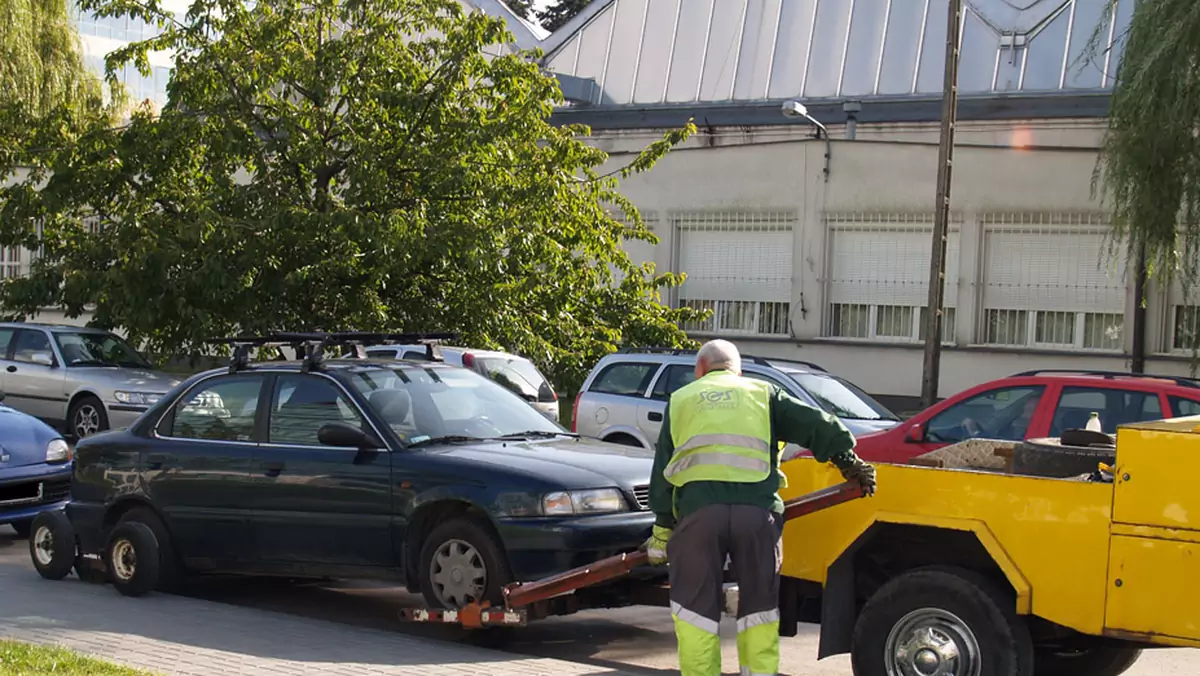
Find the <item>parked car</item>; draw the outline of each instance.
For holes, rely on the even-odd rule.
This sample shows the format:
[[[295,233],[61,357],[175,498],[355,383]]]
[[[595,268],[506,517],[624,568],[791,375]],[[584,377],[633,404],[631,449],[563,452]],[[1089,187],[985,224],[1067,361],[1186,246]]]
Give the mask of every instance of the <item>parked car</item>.
[[[72,326],[32,323],[0,323],[0,388],[6,395],[6,403],[13,408],[63,428],[68,436],[80,439],[108,429],[125,427],[180,381],[153,368],[133,347],[116,335],[101,330]]]
[[[528,358],[503,352],[448,346],[439,346],[446,363],[470,369],[490,378],[516,393],[553,421],[559,422],[560,409],[555,388]],[[416,360],[423,361],[429,359],[425,345],[415,344],[411,345],[382,345],[366,348],[368,357]]]
[[[572,415],[572,432],[616,443],[653,449],[658,437],[668,399],[674,391],[694,380],[695,351],[652,348],[628,348],[602,358],[585,380],[575,400]],[[742,355],[743,375],[773,383],[803,402],[837,416],[856,435],[888,429],[899,423],[899,417],[850,382],[827,372],[814,363]],[[801,449],[789,447],[788,454],[794,454]]]
[[[536,579],[637,547],[647,537],[655,519],[647,504],[653,457],[649,452],[579,438],[541,415],[517,395],[472,370],[434,362],[318,358],[310,353],[305,362],[253,362],[194,375],[161,400],[126,430],[88,438],[78,444],[70,501],[64,513],[33,524],[56,534],[54,542],[78,541],[81,555],[99,563],[118,590],[130,596],[173,585],[185,573],[260,573],[302,578],[366,578],[400,580],[436,607],[455,608],[480,598],[499,603],[506,583]],[[65,577],[75,552],[64,547],[49,564],[34,563],[43,577]]]
[[[60,434],[44,422],[0,403],[0,525],[8,524],[21,537],[28,537],[34,517],[45,511],[62,509],[67,500],[72,467],[71,449]]]
[[[1103,431],[1113,435],[1118,425],[1200,414],[1200,381],[1166,376],[1145,376],[1119,372],[1042,370],[1024,372],[973,387],[938,403],[890,430],[858,437],[856,452],[870,462],[902,463],[922,454],[971,438],[983,438],[1014,441],[1061,436],[1065,430],[1085,428],[1092,412],[1098,413]]]

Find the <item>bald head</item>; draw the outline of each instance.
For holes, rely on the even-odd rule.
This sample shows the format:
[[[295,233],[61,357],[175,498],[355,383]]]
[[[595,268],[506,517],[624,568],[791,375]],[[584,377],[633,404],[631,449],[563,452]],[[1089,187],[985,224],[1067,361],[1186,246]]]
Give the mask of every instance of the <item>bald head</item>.
[[[723,369],[741,375],[741,358],[738,350],[734,344],[728,341],[717,339],[705,343],[698,352],[695,370],[696,377],[700,378],[712,370]]]

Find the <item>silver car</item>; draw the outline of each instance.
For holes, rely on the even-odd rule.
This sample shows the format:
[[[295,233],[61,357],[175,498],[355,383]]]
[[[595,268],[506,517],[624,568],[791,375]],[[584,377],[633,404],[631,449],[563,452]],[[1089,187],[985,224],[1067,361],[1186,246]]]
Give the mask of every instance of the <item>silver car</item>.
[[[653,449],[658,437],[668,399],[674,391],[694,380],[695,351],[648,348],[635,348],[608,355],[599,362],[584,382],[574,404],[571,429],[581,435],[623,444]],[[771,382],[804,403],[837,416],[854,435],[890,429],[901,421],[899,417],[850,382],[829,373],[812,363],[742,355],[744,376]],[[804,450],[789,444],[784,456],[789,458]]]
[[[34,323],[0,323],[0,389],[5,395],[5,405],[64,428],[68,437],[81,438],[106,430],[126,427],[180,381],[154,369],[132,346],[114,334],[101,330],[71,326]]]
[[[559,422],[559,404],[555,388],[529,359],[511,353],[450,346],[438,346],[445,363],[470,369],[493,380],[519,395],[552,421]],[[368,357],[413,360],[423,360],[427,358],[425,344],[370,346],[365,351]]]

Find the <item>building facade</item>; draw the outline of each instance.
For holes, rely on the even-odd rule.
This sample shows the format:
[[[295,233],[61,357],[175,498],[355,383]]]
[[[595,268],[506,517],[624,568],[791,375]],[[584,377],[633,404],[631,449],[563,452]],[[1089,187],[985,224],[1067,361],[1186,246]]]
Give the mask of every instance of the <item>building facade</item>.
[[[594,141],[619,164],[667,130],[694,120],[699,133],[648,173],[627,181],[623,188],[655,230],[659,244],[629,243],[630,256],[688,276],[669,302],[713,309],[713,319],[688,329],[697,337],[728,336],[749,352],[814,361],[882,396],[911,400],[920,393],[949,2],[942,0],[601,0],[543,43],[545,67],[560,78],[573,99],[554,114],[558,121],[591,125]],[[961,30],[960,97],[947,258],[940,395],[945,396],[988,380],[1032,369],[1128,370],[1133,343],[1134,275],[1121,242],[1113,241],[1102,196],[1092,188],[1109,98],[1135,2],[1119,0],[1109,13],[1106,0],[966,0]],[[1187,376],[1198,316],[1178,289],[1151,285],[1148,304],[1147,371]],[[781,103],[799,100],[830,135],[816,139],[813,124],[783,117]]]

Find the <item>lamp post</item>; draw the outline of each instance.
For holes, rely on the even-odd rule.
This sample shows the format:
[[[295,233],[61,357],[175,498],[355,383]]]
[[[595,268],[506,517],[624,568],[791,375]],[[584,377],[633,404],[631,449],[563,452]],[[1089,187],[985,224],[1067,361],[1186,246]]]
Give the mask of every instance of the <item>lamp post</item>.
[[[782,114],[789,119],[803,119],[818,129],[818,137],[824,136],[826,148],[824,174],[826,182],[828,182],[830,173],[831,144],[828,132],[825,126],[810,115],[806,106],[798,100],[787,100],[782,107]]]

